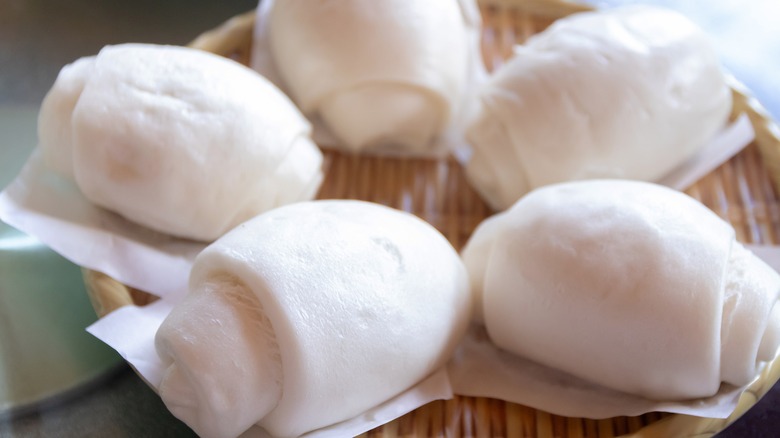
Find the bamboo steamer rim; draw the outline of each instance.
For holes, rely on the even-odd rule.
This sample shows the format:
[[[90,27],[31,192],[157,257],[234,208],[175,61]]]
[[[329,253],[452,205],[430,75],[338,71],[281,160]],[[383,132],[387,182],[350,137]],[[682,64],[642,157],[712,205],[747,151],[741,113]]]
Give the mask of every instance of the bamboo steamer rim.
[[[588,420],[559,417],[529,408],[495,400],[458,396],[454,400],[429,404],[406,416],[418,414],[404,424],[404,417],[363,435],[374,437],[395,436],[411,423],[417,432],[420,421],[424,421],[426,433],[413,433],[414,437],[427,434],[434,436],[481,435],[480,424],[503,422],[498,429],[502,436],[569,437],[594,436],[602,437],[623,436],[648,437],[693,436],[702,437],[715,435],[738,418],[758,401],[780,379],[780,360],[776,360],[765,368],[759,377],[740,398],[738,408],[726,419],[701,418],[683,415],[651,413],[641,417],[624,417],[602,420]],[[776,244],[780,239],[780,218],[777,199],[780,192],[780,129],[762,106],[743,85],[733,82],[732,86],[733,102],[732,119],[743,113],[747,114],[757,136],[750,147],[710,176],[715,191],[733,192],[744,188],[731,187],[740,184],[759,194],[757,203],[759,213],[752,226],[772,231],[760,233],[763,243]],[[538,31],[556,19],[575,13],[591,10],[588,6],[557,0],[478,0],[483,17],[490,15],[495,21],[485,26],[497,26],[497,34],[514,27],[523,39]],[[200,35],[187,46],[221,55],[248,64],[251,48],[255,11],[250,11],[232,18],[216,28]],[[143,306],[155,300],[153,296],[126,286],[99,272],[83,269],[85,284],[96,313],[101,317],[121,307],[133,304]],[[741,172],[727,169],[742,155],[748,155],[738,166],[747,166],[748,171],[759,168],[764,175],[763,179],[751,178],[747,171],[730,184],[728,179]],[[731,222],[744,213],[733,215],[728,201],[715,211]],[[698,183],[686,192],[711,206],[715,203],[700,199],[708,189],[699,187],[704,183]],[[747,229],[740,240],[755,238],[755,230]],[[439,429],[433,426],[438,416],[441,423]],[[501,56],[509,56],[506,45]],[[449,420],[459,424],[442,424]],[[470,417],[472,425],[466,424]]]

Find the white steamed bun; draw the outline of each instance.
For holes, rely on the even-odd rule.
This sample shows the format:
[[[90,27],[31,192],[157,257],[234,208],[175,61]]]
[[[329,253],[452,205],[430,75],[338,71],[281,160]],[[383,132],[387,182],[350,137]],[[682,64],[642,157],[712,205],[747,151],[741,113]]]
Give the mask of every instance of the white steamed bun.
[[[473,155],[467,166],[467,176],[493,209],[504,210],[533,188],[557,182],[595,178],[622,178],[655,181],[689,158],[725,124],[731,108],[731,95],[713,48],[704,33],[686,18],[676,12],[649,6],[632,6],[604,11],[581,13],[560,20],[516,49],[513,58],[499,68],[480,91],[477,115],[468,128],[467,135],[473,147]]]
[[[55,171],[74,180],[88,200],[146,227],[168,234],[210,242],[239,223],[273,207],[313,197],[322,179],[322,155],[308,137],[310,126],[289,99],[263,77],[236,62],[204,52],[184,47],[124,44],[104,47],[95,57],[83,58],[64,68],[43,102],[39,118],[39,139],[45,162]]]
[[[499,348],[602,386],[656,400],[675,400],[707,397],[716,393],[723,382],[737,386],[747,385],[756,376],[759,363],[774,358],[780,342],[780,276],[736,241],[733,228],[706,207],[682,193],[647,182],[594,180],[556,184],[532,191],[510,209],[483,222],[461,253],[482,306],[482,318],[492,340]]]
[[[468,325],[472,305],[465,268],[449,242],[431,226],[410,214],[362,201],[314,201],[277,208],[243,224],[216,241],[199,255],[194,265],[190,284],[191,294],[171,312],[157,333],[156,347],[167,368],[159,392],[170,410],[203,437],[234,437],[256,423],[274,436],[290,437],[352,418],[408,389],[445,363]]]

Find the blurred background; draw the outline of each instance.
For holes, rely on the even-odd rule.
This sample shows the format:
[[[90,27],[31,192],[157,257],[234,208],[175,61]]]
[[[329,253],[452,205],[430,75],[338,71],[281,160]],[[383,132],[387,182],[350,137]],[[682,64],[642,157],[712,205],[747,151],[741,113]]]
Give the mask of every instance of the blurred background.
[[[103,45],[130,42],[142,42],[184,45],[204,31],[218,25],[233,15],[248,11],[256,7],[258,1],[242,0],[209,1],[205,0],[147,0],[125,1],[95,0],[0,0],[0,104],[25,104],[37,106],[54,80],[61,67],[83,56],[94,55]]]
[[[104,437],[191,436],[192,432],[169,414],[157,396],[111,351],[106,351],[83,330],[95,317],[79,279],[78,268],[0,223],[0,348],[0,396],[9,394],[14,385],[21,385],[22,373],[12,365],[21,363],[23,354],[9,347],[13,321],[17,327],[27,321],[42,328],[34,340],[44,359],[36,371],[59,385],[54,397],[12,413],[0,403],[0,437]],[[256,7],[256,0],[209,1],[205,0],[141,0],[126,2],[99,0],[0,0],[0,187],[10,182],[36,143],[35,128],[38,106],[63,65],[83,56],[95,54],[103,45],[127,42],[145,42],[165,44],[185,44],[204,31],[214,27],[233,16]],[[651,2],[682,11],[710,33],[727,68],[752,90],[778,121],[780,117],[780,27],[780,2],[773,0],[655,0]],[[776,386],[764,400],[720,436],[727,437],[763,436],[769,424],[780,430],[780,387]],[[25,290],[40,290],[40,296],[25,295],[29,309],[46,307],[52,311],[26,314],[12,299],[12,290],[23,283]],[[82,351],[77,358],[61,358],[54,342],[63,347],[59,350]],[[640,1],[603,0],[590,3],[606,7]],[[62,301],[50,300],[52,287],[65,297]],[[57,321],[57,313],[71,317],[66,321]],[[67,369],[72,372],[58,374],[57,369]],[[54,279],[55,284],[46,283],[45,278]],[[46,328],[56,327],[56,335]],[[27,375],[34,370],[27,364]]]

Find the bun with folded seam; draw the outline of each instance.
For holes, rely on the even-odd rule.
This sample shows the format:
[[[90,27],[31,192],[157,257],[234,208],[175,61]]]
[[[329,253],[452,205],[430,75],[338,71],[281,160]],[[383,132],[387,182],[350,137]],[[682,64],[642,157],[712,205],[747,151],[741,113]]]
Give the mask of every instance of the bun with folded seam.
[[[479,314],[493,343],[506,351],[607,388],[660,401],[706,398],[715,394],[722,384],[745,386],[756,377],[762,363],[774,359],[780,344],[780,275],[735,240],[735,229],[702,204],[682,193],[655,184],[623,180],[596,180],[555,184],[532,191],[508,210],[481,223],[462,252],[478,301]]]
[[[212,241],[238,224],[262,212],[280,205],[313,198],[322,180],[322,154],[309,137],[310,125],[284,94],[259,74],[231,60],[197,50],[182,47],[139,44],[123,44],[103,48],[96,56],[83,58],[63,68],[43,102],[39,118],[39,139],[44,161],[51,169],[74,182],[89,201],[141,225],[166,234],[202,241]]]
[[[430,154],[435,148],[437,140],[460,111],[469,78],[470,64],[481,62],[471,45],[470,34],[478,31],[479,17],[472,0],[372,0],[345,0],[337,2],[312,2],[305,0],[280,0],[273,3],[268,16],[268,36],[272,57],[286,88],[305,114],[320,117],[339,140],[338,146],[354,152],[398,152],[414,155]]]
[[[478,110],[467,131],[467,136],[473,147],[473,155],[467,165],[467,176],[490,206],[499,211],[507,208],[532,189],[557,182],[598,178],[617,178],[656,181],[691,157],[725,125],[731,109],[731,94],[715,51],[705,33],[679,13],[651,6],[630,6],[576,14],[560,20],[515,49],[513,57],[496,71],[480,90]]]
[[[310,201],[277,208],[239,226],[202,251],[193,266],[189,295],[172,310],[157,332],[156,347],[166,369],[159,391],[170,411],[204,437],[236,436],[256,424],[274,436],[296,436],[355,417],[402,393],[445,364],[465,331],[471,316],[471,300],[465,268],[449,242],[432,226],[409,214],[364,201]]]

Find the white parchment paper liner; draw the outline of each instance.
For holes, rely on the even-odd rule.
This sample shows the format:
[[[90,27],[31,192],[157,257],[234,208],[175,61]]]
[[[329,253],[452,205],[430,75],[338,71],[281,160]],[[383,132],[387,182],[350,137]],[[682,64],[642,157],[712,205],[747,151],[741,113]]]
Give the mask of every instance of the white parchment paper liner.
[[[469,155],[470,147],[466,141],[464,127],[472,117],[475,110],[476,94],[480,85],[489,77],[482,61],[480,44],[481,38],[481,14],[475,0],[458,0],[468,29],[469,45],[469,54],[467,79],[460,102],[443,133],[438,137],[427,151],[415,152],[399,150],[391,147],[377,150],[364,150],[359,153],[382,156],[441,157],[453,152],[457,156]],[[270,46],[268,31],[268,20],[276,0],[264,0],[259,2],[254,26],[250,67],[259,72],[289,96],[291,96],[275,64]],[[312,139],[322,148],[335,148],[340,143],[321,118],[315,115],[306,114],[313,126]]]
[[[718,393],[711,397],[684,401],[655,401],[605,388],[501,350],[491,342],[484,327],[474,324],[448,367],[454,393],[458,395],[493,398],[525,405],[557,415],[599,419],[620,416],[634,416],[656,411],[712,418],[726,418],[733,412],[743,391],[747,388],[723,384]]]
[[[89,332],[117,350],[122,357],[133,366],[148,384],[156,390],[160,386],[165,368],[154,348],[154,337],[158,328],[174,305],[170,300],[163,299],[144,307],[126,306],[115,311],[88,327]],[[357,435],[380,426],[437,399],[449,399],[453,396],[446,369],[442,368],[413,387],[380,405],[370,409],[358,416],[331,426],[307,433],[303,437],[330,438],[338,438]],[[244,438],[269,436],[260,427],[254,427],[240,436]]]
[[[681,191],[685,190],[734,156],[752,142],[755,137],[755,132],[747,115],[743,113],[733,122],[725,127],[708,142],[703,146],[690,158],[673,169],[656,182],[657,183]]]
[[[173,237],[156,232],[131,222],[116,214],[94,205],[88,201],[74,183],[55,174],[44,166],[41,151],[36,149],[18,176],[0,195],[0,218],[8,224],[39,239],[45,244],[71,261],[83,267],[102,272],[129,286],[163,297],[177,298],[186,294],[188,278],[193,259],[207,244]]]

